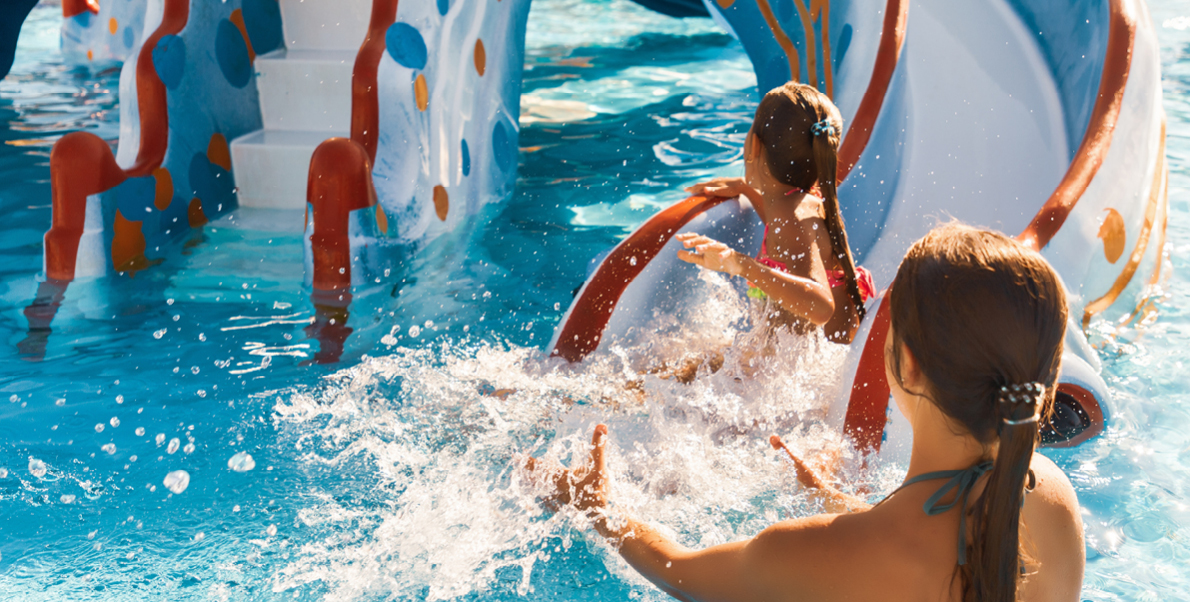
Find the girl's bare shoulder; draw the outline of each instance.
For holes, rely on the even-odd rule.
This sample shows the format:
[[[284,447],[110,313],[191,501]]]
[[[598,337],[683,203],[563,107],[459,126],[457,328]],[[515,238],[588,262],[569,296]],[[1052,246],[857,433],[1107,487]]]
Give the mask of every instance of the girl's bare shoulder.
[[[824,201],[818,197],[808,194],[806,194],[797,206],[795,210],[795,214],[798,220],[802,220],[825,219]]]

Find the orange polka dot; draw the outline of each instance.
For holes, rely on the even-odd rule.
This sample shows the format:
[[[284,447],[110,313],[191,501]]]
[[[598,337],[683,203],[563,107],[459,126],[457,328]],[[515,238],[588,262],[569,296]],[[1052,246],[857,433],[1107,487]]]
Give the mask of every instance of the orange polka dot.
[[[108,26],[109,31],[113,36],[117,33],[119,28],[117,18],[113,17],[109,19]]]
[[[381,205],[378,203],[375,208],[377,225],[382,234],[387,234],[389,226],[387,217]]]
[[[154,205],[158,210],[163,211],[168,208],[172,199],[174,192],[174,188],[170,172],[164,168],[159,168],[154,170],[152,174],[156,181],[156,187]]]
[[[229,146],[224,136],[219,133],[214,133],[210,140],[207,151],[207,157],[212,163],[221,167],[226,170],[230,171],[232,166],[230,156]]]
[[[436,215],[441,221],[445,221],[449,208],[449,198],[446,190],[443,186],[439,185],[434,187],[433,192],[433,201],[435,208]]]
[[[486,53],[485,48],[481,39],[477,39],[474,50],[474,61],[477,72],[481,77],[484,75],[486,67]]]
[[[111,250],[111,256],[113,265],[117,271],[135,271],[144,261],[144,252],[146,248],[146,242],[141,227],[143,222],[127,220],[117,208],[113,228],[113,236]]]
[[[1099,230],[1098,237],[1103,240],[1105,258],[1111,263],[1116,263],[1123,254],[1126,241],[1126,231],[1123,217],[1114,209],[1107,208],[1108,213]]]
[[[90,49],[88,49],[87,54],[87,58],[89,61],[93,60],[93,51]]]
[[[717,4],[723,9],[729,8],[734,2],[734,0],[717,0]]]
[[[427,110],[429,101],[427,84],[423,74],[419,74],[415,80],[414,85],[415,101],[419,110],[423,111]]]

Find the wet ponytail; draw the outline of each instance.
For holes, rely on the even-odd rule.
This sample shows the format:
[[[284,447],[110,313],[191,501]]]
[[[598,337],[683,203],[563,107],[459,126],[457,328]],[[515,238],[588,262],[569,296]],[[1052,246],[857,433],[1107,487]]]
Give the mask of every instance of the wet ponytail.
[[[964,600],[977,600],[981,602],[1017,602],[1019,577],[1024,573],[1029,557],[1020,550],[1020,516],[1026,488],[1031,488],[1030,462],[1039,438],[1039,409],[1046,406],[1042,398],[1048,393],[1044,386],[1031,383],[1025,386],[1002,387],[996,404],[1000,412],[999,449],[984,492],[974,506],[973,513],[981,519],[974,521],[970,563],[963,567],[965,587]]]
[[[817,184],[824,200],[825,222],[832,246],[832,254],[840,263],[844,272],[847,291],[856,309],[860,322],[865,317],[866,311],[856,276],[856,269],[843,223],[837,195],[837,154],[841,129],[841,124],[831,123],[830,127],[818,134],[814,135],[813,146],[814,165],[817,173]],[[824,116],[824,120],[830,120],[830,116]]]
[[[847,290],[861,321],[866,313],[856,274],[856,269],[841,215],[837,193],[837,154],[843,125],[837,109],[826,96],[810,85],[790,82],[767,93],[758,106],[751,131],[765,147],[769,170],[776,179],[786,185],[808,191],[816,186],[824,199],[825,221],[831,244],[831,255],[837,259],[842,267]]]
[[[913,245],[902,262],[889,296],[893,343],[888,359],[893,376],[900,378],[902,344],[913,355],[929,386],[921,393],[953,422],[986,446],[1000,443],[985,489],[970,508],[971,528],[966,563],[956,567],[965,602],[1016,602],[1021,579],[1032,561],[1021,549],[1020,523],[1024,494],[1032,479],[1029,467],[1039,436],[1039,423],[1049,418],[1062,353],[1068,312],[1065,292],[1057,275],[1041,255],[998,233],[953,224],[939,227]]]

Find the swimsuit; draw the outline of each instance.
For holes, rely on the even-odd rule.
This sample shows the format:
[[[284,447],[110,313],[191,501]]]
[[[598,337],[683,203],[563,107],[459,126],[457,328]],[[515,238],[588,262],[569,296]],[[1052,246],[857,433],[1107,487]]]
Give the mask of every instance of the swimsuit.
[[[921,474],[906,481],[896,490],[888,496],[885,500],[907,486],[921,482],[946,478],[950,479],[923,503],[923,509],[926,514],[932,516],[944,513],[957,505],[960,507],[960,518],[958,542],[958,565],[965,565],[967,560],[966,549],[966,527],[965,522],[968,495],[981,476],[993,468],[992,461],[985,461],[966,469],[939,471]],[[949,503],[941,505],[940,500],[953,490],[956,497]]]
[[[862,302],[865,302],[876,294],[874,281],[870,272],[865,268],[856,266],[855,275]],[[764,237],[760,252],[755,259],[761,264],[773,269],[788,273],[787,264],[770,258],[767,252],[767,240],[768,228],[766,224]],[[827,270],[828,285],[833,289],[846,283],[846,276],[844,270]],[[768,296],[765,292],[750,282],[747,294],[750,298],[763,299]]]

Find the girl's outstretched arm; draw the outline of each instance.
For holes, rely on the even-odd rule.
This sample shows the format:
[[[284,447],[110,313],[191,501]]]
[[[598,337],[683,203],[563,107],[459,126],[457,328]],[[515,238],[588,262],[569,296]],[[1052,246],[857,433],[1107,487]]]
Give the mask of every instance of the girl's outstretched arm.
[[[817,325],[822,325],[831,319],[835,310],[833,294],[825,281],[825,272],[821,275],[822,281],[795,275],[769,267],[752,258],[738,252],[724,244],[711,238],[693,233],[682,233],[675,236],[686,249],[694,250],[677,252],[679,259],[713,270],[745,278],[763,291],[784,309]],[[815,257],[818,253],[817,248],[811,248],[809,252]]]
[[[607,510],[609,492],[604,455],[607,429],[603,424],[595,428],[589,460],[583,467],[572,470],[552,470],[539,466],[531,457],[526,466],[531,473],[546,473],[555,486],[554,493],[544,500],[546,506],[555,509],[569,504],[591,516],[594,528],[614,545],[625,560],[644,577],[678,600],[705,602],[724,600],[778,600],[790,595],[790,562],[797,562],[796,556],[807,553],[806,545],[813,539],[798,535],[803,531],[789,524],[773,526],[753,539],[716,546],[702,550],[691,550],[669,539],[647,524],[629,517],[609,516]]]

